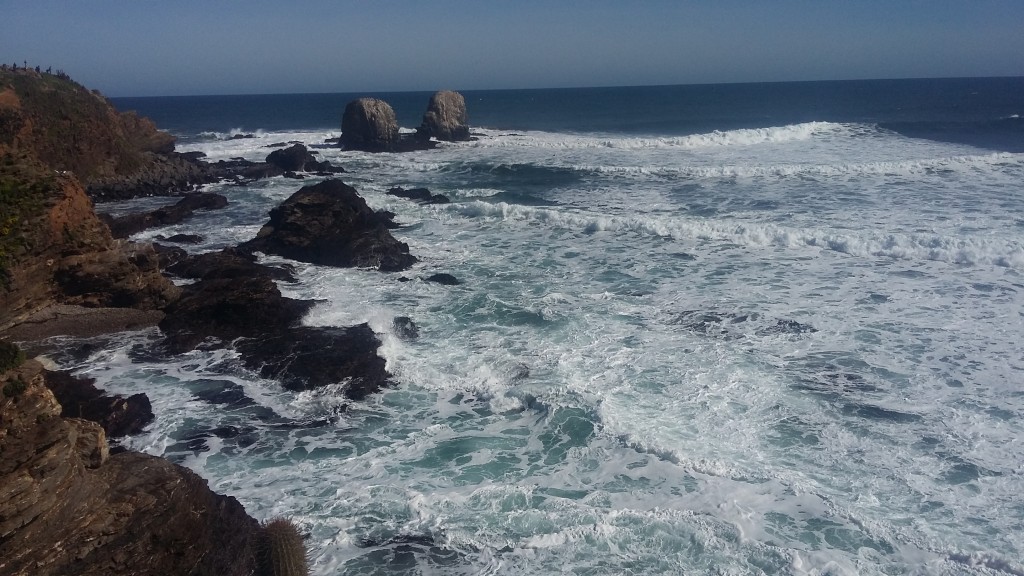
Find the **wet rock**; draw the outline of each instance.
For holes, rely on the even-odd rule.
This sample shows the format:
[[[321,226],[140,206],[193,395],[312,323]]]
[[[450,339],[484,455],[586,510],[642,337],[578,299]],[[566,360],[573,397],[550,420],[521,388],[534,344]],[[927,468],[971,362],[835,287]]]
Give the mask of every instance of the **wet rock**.
[[[285,265],[281,267],[258,264],[253,254],[233,248],[228,248],[218,252],[212,252],[195,255],[182,254],[175,261],[164,267],[166,271],[181,277],[197,279],[240,278],[263,276],[276,280],[291,282],[295,281],[292,267]]]
[[[277,380],[286,388],[293,390],[307,390],[330,384],[345,384],[342,392],[348,399],[361,400],[369,394],[377,392],[386,385],[389,375],[385,369],[385,360],[376,354],[381,342],[366,323],[346,328],[294,326],[289,329],[265,333],[255,338],[239,340],[235,346],[242,354],[242,362],[265,377]]]
[[[117,245],[109,250],[67,257],[61,261],[54,274],[54,280],[61,290],[61,303],[95,307],[126,307],[146,310],[160,308],[175,300],[180,294],[180,289],[160,274],[158,256],[150,244],[128,244]]]
[[[197,210],[211,210],[225,207],[228,203],[227,198],[221,195],[212,193],[192,193],[186,195],[175,204],[159,208],[150,212],[131,214],[119,217],[101,216],[109,227],[114,238],[125,238],[148,228],[165,226],[182,222]]]
[[[145,394],[136,394],[126,398],[119,395],[109,395],[95,387],[95,379],[75,376],[68,372],[45,372],[45,382],[62,407],[61,416],[72,418],[80,418],[101,424],[108,438],[120,437],[137,433],[155,419],[149,399]]]
[[[437,283],[445,285],[459,285],[462,283],[457,278],[450,274],[444,273],[437,273],[424,278],[425,281]]]
[[[419,329],[412,319],[406,316],[398,316],[393,319],[392,324],[392,328],[395,334],[400,338],[406,340],[411,340],[419,337]]]
[[[354,189],[338,180],[327,180],[318,184],[302,188],[270,212],[270,219],[253,240],[240,245],[240,249],[280,255],[291,259],[330,266],[375,268],[384,271],[397,271],[409,268],[417,260],[409,252],[407,244],[397,241],[388,231],[393,215],[379,213],[370,209]]]
[[[426,112],[416,134],[417,138],[424,140],[431,138],[446,141],[463,141],[471,139],[468,123],[468,116],[464,98],[460,93],[452,91],[439,91],[432,95]]]
[[[329,162],[321,162],[316,159],[303,144],[293,144],[292,146],[271,152],[266,158],[267,163],[278,167],[287,172],[328,170],[332,167]]]
[[[449,198],[443,195],[437,194],[432,194],[427,188],[420,188],[406,189],[396,186],[387,191],[388,195],[405,198],[417,201],[424,204],[445,204],[450,202]]]
[[[196,244],[200,243],[204,240],[203,236],[196,234],[177,234],[167,237],[159,235],[155,238],[160,241],[179,244]]]
[[[797,335],[817,332],[817,329],[807,324],[803,324],[796,321],[785,319],[778,319],[775,323],[760,329],[757,331],[758,335],[766,336],[769,335],[784,334]]]

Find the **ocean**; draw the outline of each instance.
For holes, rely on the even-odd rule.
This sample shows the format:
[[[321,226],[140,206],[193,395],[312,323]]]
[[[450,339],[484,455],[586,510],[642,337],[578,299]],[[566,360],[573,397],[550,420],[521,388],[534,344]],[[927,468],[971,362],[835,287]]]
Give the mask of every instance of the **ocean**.
[[[209,159],[264,159],[273,143],[298,140],[349,172],[339,175],[375,208],[393,211],[403,227],[392,232],[422,261],[402,274],[294,263],[299,282],[280,284],[284,294],[319,302],[303,322],[312,325],[370,324],[379,335],[394,386],[362,402],[347,403],[335,387],[294,394],[245,370],[229,350],[200,350],[169,359],[148,354],[156,329],[67,343],[53,359],[116,394],[147,393],[157,421],[124,445],[173,460],[200,473],[215,491],[237,497],[256,519],[289,516],[306,536],[313,574],[949,574],[1024,574],[1024,104],[1024,78],[868,81],[464,92],[475,140],[402,155],[347,152],[322,143],[339,135],[343,106],[362,93],[113,99],[119,109],[135,109],[179,137],[178,151],[203,151]],[[205,236],[191,251],[217,250],[253,238],[272,208],[314,177],[206,187],[229,198],[229,207],[135,236],[142,241],[181,232]],[[406,130],[418,125],[430,93],[384,93]],[[423,205],[384,194],[395,185],[448,195],[451,204]],[[391,326],[395,316],[411,316],[421,337],[403,341]],[[168,203],[164,198],[99,206],[118,213]],[[463,284],[449,287],[421,280],[436,271],[454,274]]]

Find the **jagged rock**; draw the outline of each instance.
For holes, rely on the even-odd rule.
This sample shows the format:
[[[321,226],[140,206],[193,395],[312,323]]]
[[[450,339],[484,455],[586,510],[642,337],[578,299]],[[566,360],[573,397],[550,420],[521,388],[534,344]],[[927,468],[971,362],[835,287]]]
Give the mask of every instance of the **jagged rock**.
[[[60,417],[62,408],[46,385],[44,372],[38,362],[28,361],[23,367],[0,376],[0,384],[15,380],[26,383],[18,396],[0,395],[0,573],[13,576],[167,574],[242,575],[252,573],[259,526],[235,499],[214,494],[200,477],[186,469],[159,458],[132,452],[110,455],[102,427],[91,421]]]
[[[303,144],[295,144],[289,147],[271,152],[266,158],[266,162],[279,167],[285,171],[306,171],[308,165],[313,170],[320,170],[320,163],[316,159]]]
[[[252,277],[216,278],[201,281],[184,287],[183,295],[179,300],[165,308],[166,317],[159,323],[160,329],[172,336],[170,343],[172,349],[178,351],[189,350],[210,335],[229,342],[240,337],[254,337],[267,333],[279,332],[295,324],[312,306],[314,302],[293,299],[282,296],[276,284],[266,276]]]
[[[452,91],[440,91],[433,94],[428,105],[428,109],[424,115],[421,125],[417,130],[417,138],[424,140],[431,138],[446,141],[464,141],[470,139],[467,111],[464,98],[460,93]]]
[[[61,260],[54,273],[54,279],[61,292],[59,299],[63,303],[94,307],[123,307],[143,309],[158,309],[177,299],[181,290],[160,274],[158,255],[150,244],[121,244],[107,251],[70,256]]]
[[[112,438],[138,433],[155,418],[148,397],[144,394],[136,394],[126,398],[119,395],[108,395],[95,387],[95,379],[75,376],[69,373],[57,371],[46,373],[45,379],[46,383],[62,407],[61,415],[70,418],[80,418],[101,424],[107,437]]]
[[[175,204],[159,208],[150,212],[131,214],[119,217],[101,216],[110,229],[113,238],[125,238],[149,228],[169,225],[181,222],[192,215],[197,210],[210,210],[224,208],[228,203],[227,198],[219,194],[202,192],[187,194]]]
[[[382,100],[371,98],[359,98],[348,103],[343,114],[341,143],[346,149],[376,152],[393,150],[399,141],[399,128],[395,114],[391,106]]]
[[[406,316],[398,316],[393,319],[392,324],[392,328],[395,334],[400,338],[408,340],[419,338],[419,328],[412,319]]]
[[[165,266],[166,271],[184,278],[205,279],[254,277],[263,275],[273,279],[294,282],[295,278],[290,267],[269,266],[257,263],[255,256],[250,253],[232,248],[228,248],[218,252],[212,252],[195,255],[182,254],[175,257],[175,261]]]
[[[241,245],[241,249],[279,255],[295,260],[332,266],[376,268],[383,271],[398,271],[410,267],[417,259],[409,254],[407,244],[398,241],[387,231],[392,215],[374,212],[358,194],[355,189],[337,180],[327,180],[318,184],[302,188],[270,212],[270,220],[259,232],[255,238]]]
[[[396,186],[388,190],[386,194],[398,197],[406,198],[420,202],[424,204],[442,204],[449,203],[450,199],[446,196],[439,194],[432,194],[429,189],[421,188],[406,189]]]
[[[167,242],[177,244],[196,244],[200,243],[204,240],[203,236],[196,234],[174,234],[174,235],[167,237],[160,235],[156,236],[156,239],[163,242]]]

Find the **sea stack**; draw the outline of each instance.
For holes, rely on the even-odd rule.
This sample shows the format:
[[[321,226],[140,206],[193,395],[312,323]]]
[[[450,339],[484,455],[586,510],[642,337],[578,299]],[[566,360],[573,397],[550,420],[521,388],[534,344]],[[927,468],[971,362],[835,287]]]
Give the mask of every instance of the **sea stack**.
[[[433,138],[444,141],[465,141],[470,139],[468,123],[468,117],[464,97],[458,92],[445,90],[434,93],[429,102],[428,108],[423,117],[422,123],[417,130],[417,138],[423,140]]]
[[[382,100],[373,98],[359,98],[348,103],[343,114],[341,143],[346,149],[376,152],[393,150],[399,141],[399,128],[394,111],[389,104]]]

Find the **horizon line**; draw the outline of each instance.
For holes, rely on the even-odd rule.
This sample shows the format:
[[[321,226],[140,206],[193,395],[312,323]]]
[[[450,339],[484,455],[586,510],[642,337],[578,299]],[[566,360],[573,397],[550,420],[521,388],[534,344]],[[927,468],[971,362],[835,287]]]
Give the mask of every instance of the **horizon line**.
[[[473,92],[526,91],[609,89],[652,88],[694,86],[755,85],[780,84],[864,82],[891,81],[1009,79],[1024,79],[1024,75],[1008,75],[1006,76],[934,76],[912,77],[886,77],[864,78],[798,80],[744,81],[740,81],[658,84],[635,84],[512,88],[482,88],[460,89],[455,91],[468,93]],[[337,91],[293,92],[258,92],[228,93],[141,95],[104,96],[111,99],[136,98],[185,98],[208,97],[269,96],[300,95],[361,94],[402,94],[431,93],[452,88],[440,88],[438,89]]]

